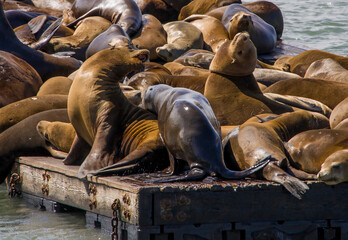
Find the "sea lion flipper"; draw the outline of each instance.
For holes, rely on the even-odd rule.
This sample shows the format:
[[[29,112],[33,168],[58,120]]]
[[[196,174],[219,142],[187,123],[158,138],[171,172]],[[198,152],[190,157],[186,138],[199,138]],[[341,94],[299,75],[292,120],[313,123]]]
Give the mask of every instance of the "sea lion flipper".
[[[295,176],[297,178],[304,180],[317,180],[317,176],[315,174],[311,174],[295,168],[291,166],[288,166],[288,172],[292,174],[291,175]]]
[[[206,175],[206,172],[203,170],[199,168],[193,168],[187,173],[188,174],[176,176],[178,175],[166,177],[162,177],[159,179],[155,179],[147,180],[144,182],[149,183],[165,183],[183,181],[199,180],[203,179]]]
[[[80,165],[83,161],[87,155],[89,151],[90,147],[87,142],[86,142],[80,137],[76,134],[70,150],[67,157],[64,159],[63,163],[66,165]]]
[[[67,157],[67,153],[57,150],[53,149],[51,146],[47,146],[45,147],[46,149],[53,157],[61,159],[65,159]]]
[[[33,35],[39,32],[43,26],[46,21],[48,20],[47,15],[43,15],[45,14],[41,15],[40,15],[32,19],[28,22],[28,25]]]
[[[51,24],[40,37],[38,41],[34,43],[29,45],[32,48],[37,50],[41,48],[48,43],[53,36],[62,24],[62,18],[59,18]]]

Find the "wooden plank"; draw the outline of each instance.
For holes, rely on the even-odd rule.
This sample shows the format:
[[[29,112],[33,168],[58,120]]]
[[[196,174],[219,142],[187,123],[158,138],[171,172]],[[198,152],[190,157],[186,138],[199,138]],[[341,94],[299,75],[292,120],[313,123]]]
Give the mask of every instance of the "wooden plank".
[[[142,227],[151,226],[185,224],[201,224],[239,222],[271,221],[312,220],[347,220],[348,206],[348,183],[331,186],[316,181],[307,182],[310,188],[300,201],[292,196],[280,185],[268,181],[254,180],[249,179],[241,181],[221,181],[210,183],[205,183],[201,181],[191,182],[152,184],[144,183],[144,179],[150,178],[148,174],[142,174],[127,176],[93,177],[88,179],[77,179],[78,166],[65,166],[62,161],[48,157],[20,157],[17,162],[19,172],[23,177],[22,188],[23,192],[105,216],[112,217],[111,205],[115,199],[119,199],[121,203],[121,221]],[[92,199],[96,199],[96,207],[90,208],[89,204]],[[97,190],[96,195],[91,191],[90,184],[94,184]],[[48,194],[42,192],[42,185],[48,185]],[[43,179],[42,174],[50,175],[49,181]]]

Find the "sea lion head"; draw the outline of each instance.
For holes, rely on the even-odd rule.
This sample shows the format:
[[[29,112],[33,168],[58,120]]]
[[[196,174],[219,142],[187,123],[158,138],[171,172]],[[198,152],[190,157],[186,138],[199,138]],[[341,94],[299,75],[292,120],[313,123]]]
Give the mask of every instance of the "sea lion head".
[[[243,31],[249,32],[253,25],[253,21],[252,20],[251,15],[243,11],[239,11],[241,12],[238,12],[231,18],[228,31],[229,33],[229,38],[232,39],[233,39],[236,34],[240,32],[245,32]]]
[[[152,86],[148,87],[144,92],[143,90],[142,103],[142,107],[147,110],[151,112],[156,113],[155,103],[155,99],[158,93],[160,93],[170,88],[172,88],[171,86],[164,84],[159,84]]]
[[[336,151],[327,158],[322,165],[320,171],[317,175],[318,179],[324,182],[329,185],[332,185],[348,181],[348,150],[346,149],[344,150]]]
[[[243,32],[235,35],[234,40],[225,41],[218,50],[211,63],[209,70],[212,72],[223,74],[231,76],[244,76],[252,74],[255,68],[256,64],[257,54],[256,49],[250,38],[249,34],[247,32]]]
[[[159,57],[167,62],[171,62],[175,60],[177,57],[181,55],[182,50],[177,49],[173,44],[166,44],[164,45],[156,48],[156,52]]]

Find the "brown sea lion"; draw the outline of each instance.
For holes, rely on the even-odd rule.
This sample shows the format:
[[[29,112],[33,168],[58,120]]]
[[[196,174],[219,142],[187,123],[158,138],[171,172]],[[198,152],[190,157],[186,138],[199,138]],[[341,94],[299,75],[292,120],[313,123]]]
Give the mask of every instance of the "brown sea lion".
[[[223,16],[221,21],[228,31],[229,33],[229,38],[232,39],[236,34],[240,32],[247,31],[250,35],[250,37],[254,44],[257,50],[257,53],[260,54],[268,53],[274,50],[276,43],[277,39],[277,35],[273,26],[267,23],[261,18],[247,9],[247,8],[240,4],[233,4],[228,6]]]
[[[243,124],[235,131],[230,139],[230,145],[236,161],[240,169],[246,169],[253,165],[259,160],[267,156],[271,155],[272,161],[260,172],[260,176],[268,180],[282,184],[291,194],[300,199],[302,194],[308,190],[308,186],[296,178],[305,179],[313,179],[316,175],[311,175],[296,169],[290,165],[291,161],[287,155],[283,143],[296,134],[309,129],[315,129],[328,127],[328,119],[321,114],[308,112],[303,110],[295,112],[282,114],[280,117],[264,122],[260,122],[248,121]]]
[[[73,35],[65,37],[57,38],[52,38],[49,42],[44,48],[45,51],[49,53],[63,52],[70,51],[75,52],[72,56],[83,61],[86,56],[86,51],[90,43],[100,34],[104,32],[111,26],[111,22],[104,18],[97,16],[92,16],[94,17],[89,17],[82,20],[76,25],[76,29]]]
[[[0,133],[2,132],[11,126],[36,113],[52,109],[58,109],[67,107],[67,96],[61,95],[47,95],[43,96],[37,96],[31,97],[17,101],[8,105],[4,107],[0,108]]]
[[[65,9],[69,9],[71,8],[74,1],[75,0],[52,0],[48,1],[42,0],[31,0],[34,5],[35,6],[39,8],[50,9],[52,9],[62,11]]]
[[[0,51],[0,64],[1,68],[0,77],[0,108],[9,104],[16,101],[32,96],[36,95],[37,92],[42,83],[42,79],[34,68],[25,61],[8,52],[4,51]]]
[[[208,0],[193,0],[192,2],[181,8],[178,18],[178,20],[182,20],[194,14],[204,14],[207,12],[220,7],[234,3],[241,3],[241,1],[239,0],[212,0],[214,1]]]
[[[157,73],[160,74],[164,74],[171,75],[171,74],[170,70],[163,65],[159,63],[153,62],[145,62],[144,65],[144,71],[149,72]]]
[[[275,113],[277,114],[294,111],[291,107],[276,102],[264,96],[257,84],[255,79],[252,74],[255,68],[256,62],[256,50],[254,45],[250,39],[248,33],[238,33],[232,41],[227,41],[220,47],[213,60],[210,66],[210,73],[205,86],[204,94],[210,103],[213,109],[215,114],[221,125],[236,125],[241,124],[254,115],[265,113]]]
[[[203,36],[204,44],[205,42],[204,48],[214,52],[215,54],[220,46],[224,41],[229,39],[228,32],[222,23],[218,20],[211,16],[194,14],[184,19],[185,22],[189,22],[195,26],[202,32]]]
[[[275,93],[285,95],[290,95],[304,97],[313,99],[321,102],[326,105],[332,109],[334,109],[336,105],[345,99],[348,95],[348,84],[344,83],[329,81],[318,79],[305,78],[301,79],[298,78],[294,79],[283,80],[276,83],[267,88],[262,92],[267,93]]]
[[[162,23],[164,23],[176,20],[179,13],[179,12],[167,4],[165,1],[161,0],[138,0],[137,3],[142,14],[150,14],[154,16]]]
[[[338,62],[333,59],[329,58],[319,60],[312,63],[308,68],[304,77],[307,78],[313,78],[326,80],[333,81],[348,83],[348,70],[342,67]]]
[[[337,125],[332,129],[343,130],[347,129],[348,131],[348,118],[346,118],[346,119],[342,121]]]
[[[50,154],[56,157],[62,157],[64,154],[46,145],[44,140],[40,137],[36,129],[38,122],[42,120],[52,121],[56,121],[69,122],[69,121],[66,109],[56,109],[40,112],[28,117],[7,129],[0,134],[0,143],[2,147],[0,149],[0,183],[2,183],[7,175],[10,173],[11,167],[14,162],[16,157],[20,154],[36,154],[41,153],[43,149],[49,150]]]
[[[185,88],[173,88],[167,85],[159,84],[161,85],[151,86],[144,92],[143,103],[144,108],[158,115],[158,122],[161,136],[167,149],[171,163],[171,167],[169,171],[172,176],[151,180],[151,182],[168,182],[198,180],[205,178],[207,176],[218,176],[227,179],[241,179],[263,168],[269,161],[267,156],[259,162],[248,169],[243,171],[232,171],[227,168],[224,162],[220,125],[215,116],[207,99],[201,94]],[[186,162],[190,172],[180,176],[176,176],[178,169],[178,160],[182,160]]]
[[[348,181],[348,149],[344,149],[346,150],[340,150],[335,152],[328,157],[323,164],[322,163],[321,169],[317,176],[319,180],[324,182],[327,184],[332,185]]]
[[[175,21],[164,24],[163,27],[167,34],[167,44],[157,48],[156,51],[159,57],[168,62],[173,61],[184,53],[191,49],[203,49],[203,37],[202,33],[198,28],[191,24],[186,22],[180,21]]]
[[[332,129],[336,127],[339,123],[348,118],[348,97],[345,98],[345,99],[336,105],[331,114],[330,119],[330,126]]]
[[[38,72],[42,79],[44,81],[51,77],[58,75],[66,76],[81,66],[81,62],[73,58],[67,57],[64,58],[60,57],[55,57],[33,49],[25,45],[19,41],[5,17],[4,12],[1,4],[0,7],[0,46],[0,50],[10,52],[16,56],[26,61]]]
[[[88,58],[97,52],[107,48],[120,47],[124,46],[126,47],[135,48],[132,44],[131,40],[128,35],[120,26],[116,24],[112,24],[107,30],[100,34],[96,37],[93,40],[89,45],[86,51],[86,59]]]
[[[57,94],[68,95],[69,90],[72,83],[72,81],[70,78],[62,76],[56,76],[58,77],[53,77],[45,81],[46,82],[42,84],[39,90],[36,95],[37,96],[49,95],[53,94]]]
[[[150,60],[153,60],[158,58],[158,56],[156,52],[156,48],[165,45],[167,42],[167,34],[163,27],[161,23],[157,18],[152,15],[148,14],[143,14],[142,19],[142,26],[139,30],[132,38],[132,43],[139,49],[146,49],[150,51]]]
[[[177,62],[169,62],[163,65],[169,69],[172,75],[192,76],[203,76],[207,78],[209,74],[209,70],[191,66],[186,66],[181,64]]]
[[[320,50],[309,50],[292,57],[288,57],[287,59],[281,59],[282,63],[278,63],[278,59],[275,63],[275,65],[285,65],[289,67],[289,71],[297,74],[303,77],[305,74],[309,66],[315,61],[327,58],[330,58],[338,62],[343,68],[348,69],[348,57],[345,57]]]
[[[142,72],[136,74],[129,79],[128,85],[142,91],[146,90],[150,86],[161,84],[165,84],[174,87],[182,87],[190,89],[198,92],[203,93],[206,80],[206,76],[179,76],[159,74],[148,72]]]
[[[291,138],[285,146],[287,150],[290,155],[292,160],[297,167],[298,168],[309,173],[317,174],[320,170],[322,165],[326,158],[336,151],[348,148],[348,130],[322,129],[318,129],[316,130],[309,130],[298,134]]]
[[[46,143],[49,147],[50,143],[56,149],[63,152],[68,153],[70,149],[74,139],[76,135],[76,131],[75,130],[70,122],[50,121],[42,120],[37,124],[36,128],[38,132],[42,139],[44,139]]]
[[[3,8],[6,12],[9,11],[19,11],[31,13],[40,13],[55,17],[61,17],[62,15],[62,11],[49,8],[44,8],[31,5],[24,2],[18,1],[2,1],[3,7]],[[51,2],[49,1],[44,1],[47,2]]]
[[[71,23],[66,26],[72,26],[81,20],[87,17],[92,16],[99,16],[104,18],[108,20],[121,26],[127,34],[131,37],[138,31],[142,23],[142,14],[140,10],[135,1],[131,0],[75,0],[73,4],[71,9],[77,19]]]
[[[148,154],[155,153],[157,149],[163,147],[158,134],[158,127],[156,117],[152,114],[130,103],[123,94],[118,83],[125,75],[132,71],[143,69],[143,64],[148,58],[149,52],[146,50],[136,50],[123,47],[121,48],[105,49],[95,54],[85,61],[77,73],[75,77],[68,96],[68,114],[77,134],[69,153],[64,162],[66,164],[78,164],[82,162],[77,176],[81,178],[88,174],[117,162],[130,163],[134,168],[141,159],[145,159]],[[141,129],[142,131],[132,132]]]

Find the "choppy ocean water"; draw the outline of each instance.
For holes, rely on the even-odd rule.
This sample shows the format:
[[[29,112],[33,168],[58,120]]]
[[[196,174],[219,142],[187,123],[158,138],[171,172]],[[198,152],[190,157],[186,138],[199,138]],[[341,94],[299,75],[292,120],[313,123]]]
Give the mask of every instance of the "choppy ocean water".
[[[348,2],[345,0],[336,0],[332,1],[322,0],[272,0],[282,11],[284,19],[284,31],[282,39],[295,46],[304,46],[309,49],[319,49],[344,56],[348,54]],[[77,214],[55,213],[40,211],[31,207],[22,199],[11,199],[8,197],[5,185],[0,185],[0,240],[25,239],[36,239],[41,240],[52,239],[108,239],[111,237],[96,229],[91,229],[86,227],[85,218],[83,214]],[[247,0],[243,2],[251,2],[253,1]]]

